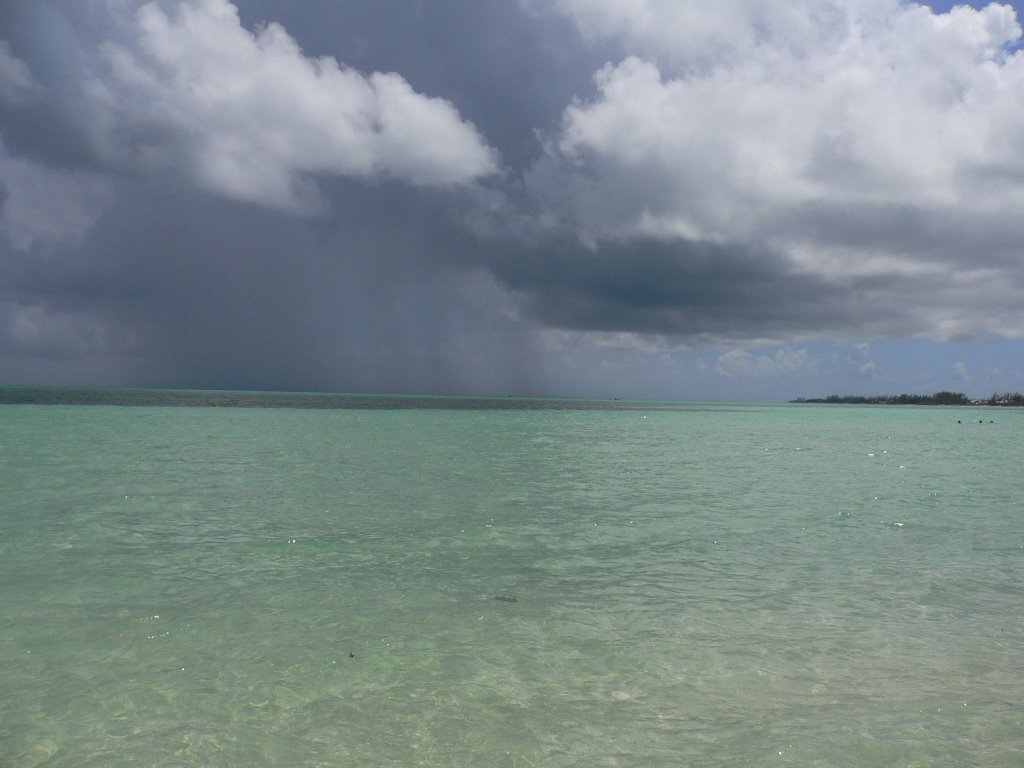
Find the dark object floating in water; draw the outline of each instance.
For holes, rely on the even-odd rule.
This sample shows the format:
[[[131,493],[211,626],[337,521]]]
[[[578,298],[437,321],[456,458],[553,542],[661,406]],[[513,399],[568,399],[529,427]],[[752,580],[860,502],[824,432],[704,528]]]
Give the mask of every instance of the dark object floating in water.
[[[504,596],[500,595],[492,598],[497,601],[507,602],[512,603],[518,602],[518,598],[510,596]]]

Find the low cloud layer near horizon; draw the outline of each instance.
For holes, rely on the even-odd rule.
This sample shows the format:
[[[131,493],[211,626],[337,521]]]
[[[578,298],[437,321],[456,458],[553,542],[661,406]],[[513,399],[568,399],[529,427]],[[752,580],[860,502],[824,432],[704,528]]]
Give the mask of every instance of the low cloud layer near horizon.
[[[642,0],[371,1],[137,0],[12,0],[0,13],[0,382],[302,389],[781,397],[798,385],[867,390],[1015,385],[1024,327],[1024,65],[1019,18],[1011,4],[947,10],[893,0],[726,1]],[[880,351],[898,359],[901,343],[920,357],[918,367],[886,378]]]

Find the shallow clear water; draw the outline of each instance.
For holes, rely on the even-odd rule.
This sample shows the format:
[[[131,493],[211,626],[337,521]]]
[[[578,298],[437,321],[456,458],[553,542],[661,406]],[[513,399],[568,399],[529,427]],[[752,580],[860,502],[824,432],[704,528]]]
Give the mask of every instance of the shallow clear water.
[[[1024,477],[1021,468],[1024,413],[1013,410],[810,406],[697,406],[668,410],[310,410],[6,405],[0,413],[0,766],[878,766],[1020,766],[1024,761]]]

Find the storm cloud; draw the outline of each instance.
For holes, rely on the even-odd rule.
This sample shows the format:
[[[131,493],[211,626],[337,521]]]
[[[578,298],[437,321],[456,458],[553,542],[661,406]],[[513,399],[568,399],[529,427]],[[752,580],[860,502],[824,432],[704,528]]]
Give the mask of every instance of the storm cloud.
[[[718,361],[692,370],[728,377],[807,371],[818,365],[800,345],[824,340],[866,350],[867,340],[920,338],[955,341],[1023,338],[1024,60],[1019,22],[1012,6],[958,7],[947,13],[893,0],[766,3],[574,0],[306,3],[212,0],[60,2],[15,0],[0,11],[0,381],[343,390],[537,392],[569,387],[582,373],[567,367],[611,348],[646,355],[708,349]],[[861,358],[851,370],[875,370]],[[783,345],[769,354],[748,347]]]

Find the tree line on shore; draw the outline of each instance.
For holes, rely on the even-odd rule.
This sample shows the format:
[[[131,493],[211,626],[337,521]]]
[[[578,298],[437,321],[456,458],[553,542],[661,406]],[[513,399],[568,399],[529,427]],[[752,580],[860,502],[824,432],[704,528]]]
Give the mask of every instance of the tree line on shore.
[[[911,405],[979,405],[1024,407],[1024,394],[1017,392],[995,393],[988,399],[971,399],[961,392],[941,391],[930,395],[910,394],[866,396],[855,395],[830,395],[825,398],[798,398],[790,402],[799,403]]]

